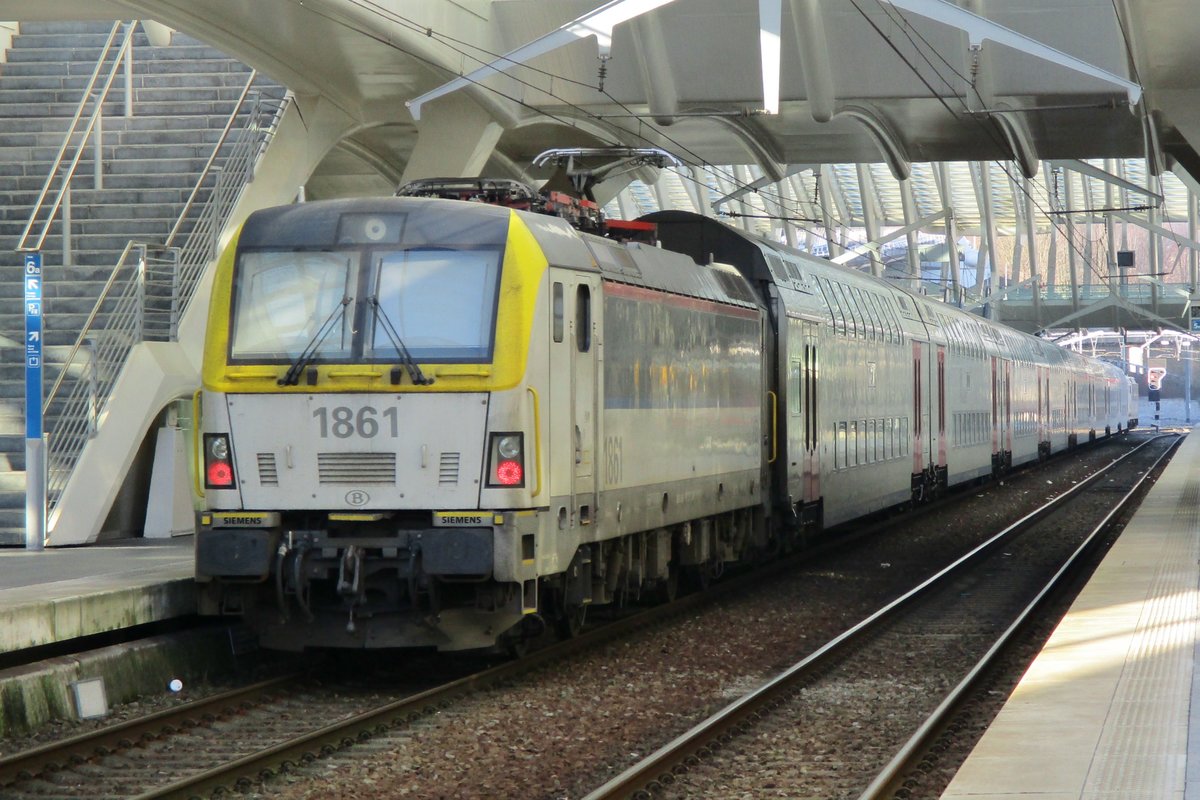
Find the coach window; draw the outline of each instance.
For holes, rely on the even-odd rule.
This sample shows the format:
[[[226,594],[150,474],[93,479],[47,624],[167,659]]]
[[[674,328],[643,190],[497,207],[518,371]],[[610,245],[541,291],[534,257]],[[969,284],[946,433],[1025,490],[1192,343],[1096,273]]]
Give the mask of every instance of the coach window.
[[[579,285],[577,289],[576,308],[576,342],[578,351],[585,353],[590,350],[591,328],[590,297],[590,288],[586,285]]]
[[[560,281],[553,284],[552,295],[553,333],[553,341],[560,344],[564,339],[564,296],[563,285]]]
[[[846,329],[840,305],[837,297],[833,291],[831,283],[826,279],[822,279],[817,283],[826,299],[826,303],[830,310],[833,322],[835,332],[844,335]]]
[[[844,311],[846,323],[846,335],[851,338],[856,338],[858,334],[859,326],[855,318],[854,310],[848,299],[848,293],[844,291],[844,287],[839,282],[831,282],[835,294],[838,298],[839,305]]]
[[[800,416],[801,412],[801,386],[802,364],[801,360],[794,358],[791,362],[788,385],[788,403],[790,416]]]

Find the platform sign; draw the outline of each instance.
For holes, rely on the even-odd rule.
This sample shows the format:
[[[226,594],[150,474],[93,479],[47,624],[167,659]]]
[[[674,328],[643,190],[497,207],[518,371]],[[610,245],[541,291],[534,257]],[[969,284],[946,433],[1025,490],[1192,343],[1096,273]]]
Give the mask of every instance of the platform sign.
[[[1200,333],[1200,309],[1195,309],[1193,312],[1193,316],[1191,320],[1191,332],[1196,333]]]
[[[42,259],[40,253],[27,253],[24,257],[25,356],[26,404],[26,438],[41,440],[42,436],[43,335],[42,316]]]
[[[46,513],[45,449],[43,439],[42,393],[43,375],[43,291],[42,259],[40,253],[27,253],[24,257],[25,358],[26,404],[26,550],[42,550],[45,543]]]

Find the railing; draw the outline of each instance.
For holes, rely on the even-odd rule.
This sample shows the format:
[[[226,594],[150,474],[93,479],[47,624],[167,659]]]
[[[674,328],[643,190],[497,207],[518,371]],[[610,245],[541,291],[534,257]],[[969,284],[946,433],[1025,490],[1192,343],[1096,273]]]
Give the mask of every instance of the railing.
[[[86,442],[95,434],[99,420],[132,347],[141,342],[176,340],[180,317],[186,311],[203,270],[216,254],[219,237],[273,134],[288,100],[268,104],[250,91],[251,75],[210,158],[165,244],[129,242],[68,354],[43,406],[47,421],[47,508],[53,510],[72,475]],[[235,127],[238,119],[246,120],[242,128]]]
[[[72,265],[71,230],[71,184],[90,139],[94,147],[94,187],[99,190],[103,185],[103,111],[120,66],[124,64],[124,116],[132,116],[132,44],[137,20],[128,23],[122,42],[116,51],[102,86],[97,92],[96,86],[105,65],[111,54],[122,23],[114,23],[91,76],[83,91],[81,99],[16,247],[19,252],[37,252],[41,250],[52,224],[61,210],[63,214],[62,229],[63,266]],[[94,107],[83,128],[79,125],[90,102]],[[69,165],[64,165],[73,140],[77,140]],[[58,187],[52,203],[47,207],[46,201],[57,182]],[[32,235],[40,220],[41,227],[37,234]]]
[[[200,277],[217,252],[221,233],[244,188],[252,179],[258,162],[273,136],[277,124],[290,101],[290,95],[279,101],[271,101],[250,90],[257,73],[252,72],[224,129],[220,138],[176,222],[165,240],[166,246],[173,246],[181,236],[177,305],[174,311],[176,322],[186,312]],[[235,129],[234,125],[239,118],[245,118],[245,125]],[[199,201],[207,190],[207,200]]]
[[[129,242],[63,364],[62,368],[45,401],[43,412],[50,421],[46,456],[48,508],[54,508],[73,471],[85,444],[96,433],[99,417],[131,349],[141,341],[167,339],[171,328],[170,294],[175,282],[179,250],[149,243]],[[60,393],[68,376],[72,379],[69,389],[61,398]]]

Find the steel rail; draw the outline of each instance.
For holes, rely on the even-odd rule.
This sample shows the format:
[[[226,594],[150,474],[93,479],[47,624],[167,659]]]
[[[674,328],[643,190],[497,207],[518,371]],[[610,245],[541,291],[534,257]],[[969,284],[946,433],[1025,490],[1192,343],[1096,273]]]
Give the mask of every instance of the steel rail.
[[[1071,574],[1077,563],[1091,549],[1116,516],[1127,508],[1158,467],[1181,443],[1184,436],[1178,436],[1178,440],[1165,450],[1093,529],[1067,560],[972,668],[922,724],[858,798],[861,800],[878,800],[892,795],[901,781],[948,722],[950,718],[979,683],[982,676],[999,658],[1017,635],[1029,625],[1034,615],[1064,580]],[[1154,437],[1148,444],[1164,437]]]
[[[104,749],[111,750],[126,748],[135,740],[170,726],[185,726],[187,722],[243,705],[255,696],[297,680],[301,675],[294,673],[276,677],[137,718],[0,758],[0,787],[61,765],[88,759]]]
[[[616,798],[650,798],[655,790],[674,782],[676,771],[684,771],[700,756],[720,748],[771,710],[783,704],[795,683],[825,667],[831,658],[904,608],[968,566],[973,564],[1016,535],[1054,511],[1126,459],[1162,437],[1156,437],[1141,444],[1005,528],[905,594],[890,602],[757,689],[743,696],[649,755],[585,796],[582,800],[612,800]]]

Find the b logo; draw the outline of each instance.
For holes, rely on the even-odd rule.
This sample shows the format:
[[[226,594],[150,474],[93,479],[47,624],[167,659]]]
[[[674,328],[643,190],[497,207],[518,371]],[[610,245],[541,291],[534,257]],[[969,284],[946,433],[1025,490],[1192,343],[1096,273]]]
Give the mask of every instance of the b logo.
[[[369,494],[364,491],[358,490],[352,490],[346,494],[345,499],[346,503],[352,506],[359,507],[366,505],[370,500]]]

